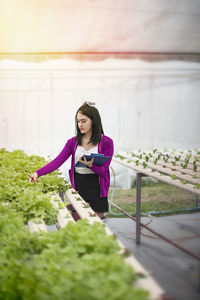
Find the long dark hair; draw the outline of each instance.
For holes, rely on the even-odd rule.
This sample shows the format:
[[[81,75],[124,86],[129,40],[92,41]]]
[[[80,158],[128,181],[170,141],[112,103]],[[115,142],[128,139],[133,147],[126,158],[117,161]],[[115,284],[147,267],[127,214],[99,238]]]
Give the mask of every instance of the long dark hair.
[[[104,134],[102,124],[100,115],[97,109],[97,108],[92,105],[87,103],[88,102],[84,102],[82,106],[77,110],[75,117],[75,124],[77,141],[78,145],[82,145],[82,138],[84,134],[81,133],[78,126],[77,117],[78,112],[79,112],[88,117],[93,121],[92,124],[92,135],[90,140],[90,144],[91,143],[95,145],[99,142],[101,141],[101,135]]]

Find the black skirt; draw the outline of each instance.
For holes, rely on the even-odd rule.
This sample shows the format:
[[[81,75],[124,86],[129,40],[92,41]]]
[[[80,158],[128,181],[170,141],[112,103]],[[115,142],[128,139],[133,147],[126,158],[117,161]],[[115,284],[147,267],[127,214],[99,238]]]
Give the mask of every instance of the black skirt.
[[[85,201],[89,203],[92,209],[96,212],[107,212],[108,210],[108,198],[106,197],[100,197],[101,190],[100,187],[99,180],[99,176],[95,174],[80,174],[75,172],[75,179],[76,189],[77,191]]]

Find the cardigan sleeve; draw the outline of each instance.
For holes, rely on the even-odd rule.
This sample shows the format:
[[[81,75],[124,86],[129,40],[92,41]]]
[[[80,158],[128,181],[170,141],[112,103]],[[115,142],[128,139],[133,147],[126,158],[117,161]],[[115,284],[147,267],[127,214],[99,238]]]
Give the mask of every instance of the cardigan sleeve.
[[[72,153],[72,140],[70,140],[72,139],[68,140],[64,147],[57,157],[55,159],[44,166],[36,171],[38,175],[38,177],[48,174],[54,171],[60,167],[69,157]]]
[[[111,156],[111,158],[101,166],[98,166],[94,164],[93,165],[90,169],[95,172],[95,174],[99,175],[100,176],[104,176],[105,172],[109,169],[109,166],[111,162],[114,151],[113,139],[109,139],[105,145],[102,150],[102,152],[104,155],[105,156]]]

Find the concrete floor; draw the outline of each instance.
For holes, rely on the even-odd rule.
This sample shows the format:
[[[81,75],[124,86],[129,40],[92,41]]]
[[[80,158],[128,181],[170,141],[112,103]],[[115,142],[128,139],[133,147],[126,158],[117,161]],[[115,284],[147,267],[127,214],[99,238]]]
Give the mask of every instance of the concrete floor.
[[[135,239],[135,222],[128,218],[106,218],[104,221],[111,230],[117,235],[119,240],[123,243],[125,247],[129,249],[135,258],[144,266],[160,285],[164,289],[165,293],[170,299],[177,300],[200,300],[200,261],[192,257],[166,242],[153,235],[153,234],[145,229],[142,229],[141,244],[136,246]],[[191,214],[185,214],[161,217],[153,217],[149,226],[160,233],[171,239],[180,245],[188,249],[192,252],[200,256],[200,213],[195,213]],[[151,220],[147,217],[142,217],[141,222],[145,224]],[[143,234],[149,235],[145,237]]]

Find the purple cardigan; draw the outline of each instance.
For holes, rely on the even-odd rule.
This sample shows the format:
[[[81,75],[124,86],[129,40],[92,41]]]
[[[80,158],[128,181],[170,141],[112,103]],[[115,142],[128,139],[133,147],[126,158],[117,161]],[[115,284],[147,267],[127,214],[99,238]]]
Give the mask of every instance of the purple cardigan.
[[[102,153],[106,156],[111,156],[111,158],[101,166],[94,165],[90,168],[95,174],[99,175],[99,180],[101,191],[100,197],[107,197],[110,184],[110,179],[109,166],[112,159],[113,153],[114,151],[113,140],[107,136],[106,136],[102,134],[102,138],[100,142],[98,144],[98,153]],[[63,149],[57,157],[52,161],[43,167],[36,171],[39,177],[52,172],[59,168],[69,157],[71,155],[72,155],[71,162],[71,168],[69,171],[69,176],[71,183],[75,190],[76,188],[74,177],[75,152],[77,148],[78,144],[77,143],[76,136],[68,140]]]

